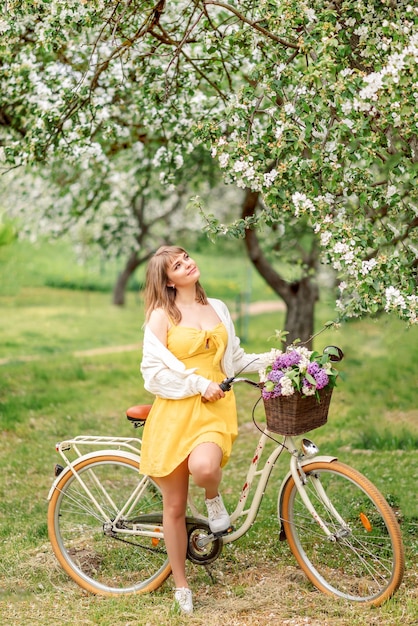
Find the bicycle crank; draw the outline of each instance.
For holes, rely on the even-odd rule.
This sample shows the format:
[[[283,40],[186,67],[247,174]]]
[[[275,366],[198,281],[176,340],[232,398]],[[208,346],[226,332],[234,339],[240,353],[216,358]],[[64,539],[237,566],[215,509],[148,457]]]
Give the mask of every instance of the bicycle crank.
[[[192,562],[196,564],[205,565],[214,561],[218,558],[222,550],[223,544],[222,539],[218,537],[214,537],[207,523],[203,520],[196,518],[187,517],[186,520],[188,540],[187,551],[187,558]]]

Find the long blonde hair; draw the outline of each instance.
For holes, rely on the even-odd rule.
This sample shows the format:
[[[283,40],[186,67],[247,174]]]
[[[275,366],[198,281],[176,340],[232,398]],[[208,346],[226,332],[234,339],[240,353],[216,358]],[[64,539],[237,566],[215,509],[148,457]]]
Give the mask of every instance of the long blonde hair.
[[[175,246],[163,246],[158,249],[150,260],[147,267],[146,273],[144,297],[145,301],[145,322],[147,322],[153,310],[157,308],[162,308],[173,323],[177,325],[182,319],[181,313],[175,302],[176,296],[176,291],[175,287],[168,287],[169,279],[167,275],[167,268],[172,260],[180,254],[188,252],[181,247]],[[196,286],[196,301],[202,304],[207,304],[208,302],[206,294],[202,286],[197,281]]]

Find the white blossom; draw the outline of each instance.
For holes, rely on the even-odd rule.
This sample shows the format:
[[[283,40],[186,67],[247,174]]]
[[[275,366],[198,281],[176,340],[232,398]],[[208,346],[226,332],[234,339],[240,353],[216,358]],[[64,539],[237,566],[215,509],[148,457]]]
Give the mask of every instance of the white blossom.
[[[286,103],[284,106],[284,110],[287,115],[291,115],[295,113],[295,107],[293,103]]]
[[[385,307],[385,311],[387,312],[394,308],[398,308],[405,309],[406,305],[405,298],[401,294],[399,289],[391,286],[385,289],[385,294],[386,302]]]
[[[280,139],[285,129],[285,124],[281,121],[279,121],[276,126],[274,133],[276,139]]]
[[[354,125],[354,121],[351,119],[347,118],[343,118],[341,121],[341,123],[348,127],[348,128],[353,129]]]
[[[311,23],[315,21],[318,21],[318,19],[314,10],[315,9],[309,8],[305,8],[305,10],[304,11],[308,21],[308,23]]]
[[[265,173],[263,177],[264,179],[264,183],[267,188],[271,186],[273,183],[278,174],[277,169],[273,169],[269,172]]]
[[[184,163],[184,159],[182,155],[181,154],[177,154],[174,159],[176,168],[180,168],[182,167]]]
[[[369,260],[362,261],[361,268],[361,274],[366,275],[370,273],[377,264],[377,260],[373,258]]]
[[[228,164],[229,158],[229,154],[227,153],[223,153],[219,155],[219,163],[221,168],[226,168]]]
[[[364,24],[354,30],[354,33],[360,37],[361,38],[363,38],[367,36],[369,31],[368,27]]]
[[[279,78],[284,70],[286,69],[286,65],[283,63],[281,64],[279,64],[276,68],[276,77]]]
[[[394,185],[389,185],[387,189],[386,196],[388,199],[390,198],[398,192],[398,188]]]
[[[0,33],[5,33],[6,31],[10,29],[10,25],[3,19],[0,18]]]
[[[326,232],[322,232],[320,238],[321,246],[326,247],[331,239],[332,237],[332,233],[329,231],[324,231]]]
[[[315,209],[313,202],[304,194],[299,192],[295,192],[292,196],[292,201],[295,207],[295,216],[299,216],[302,208],[303,212],[307,210],[314,213]]]
[[[281,395],[285,396],[289,396],[293,395],[295,390],[294,389],[292,382],[285,374],[280,380],[281,391]]]

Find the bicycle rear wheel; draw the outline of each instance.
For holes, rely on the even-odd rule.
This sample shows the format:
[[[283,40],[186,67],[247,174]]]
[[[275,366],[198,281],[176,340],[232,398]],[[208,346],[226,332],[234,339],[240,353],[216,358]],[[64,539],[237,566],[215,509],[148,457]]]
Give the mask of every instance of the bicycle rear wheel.
[[[74,464],[74,470],[100,506],[107,518],[102,515],[73,472],[65,472],[57,484],[49,503],[48,514],[48,531],[53,550],[64,570],[78,585],[92,593],[106,595],[118,595],[128,593],[144,593],[158,588],[171,573],[163,539],[128,533],[141,521],[146,520],[151,532],[161,528],[162,512],[162,497],[158,486],[149,478],[140,474],[137,461],[119,454],[105,453],[98,457],[82,459]],[[116,532],[107,521],[114,521],[140,483],[141,487],[129,507],[129,515],[118,520]]]
[[[280,516],[289,546],[302,569],[313,584],[322,592],[353,601],[374,605],[379,605],[392,596],[401,583],[404,570],[404,551],[398,522],[392,510],[382,495],[370,481],[354,469],[337,461],[330,463],[313,460],[303,468],[307,478],[305,490],[317,512],[332,533],[328,538],[305,506],[292,477],[289,478],[282,492]]]

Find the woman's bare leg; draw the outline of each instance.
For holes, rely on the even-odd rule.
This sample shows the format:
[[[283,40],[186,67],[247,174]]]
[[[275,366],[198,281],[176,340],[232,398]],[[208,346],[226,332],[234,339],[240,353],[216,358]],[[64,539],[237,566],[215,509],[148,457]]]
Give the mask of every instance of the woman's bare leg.
[[[194,482],[205,490],[205,503],[207,507],[209,526],[212,532],[216,534],[221,534],[227,531],[231,523],[230,517],[226,509],[219,491],[219,487],[222,476],[222,471],[220,466],[222,459],[222,450],[216,443],[204,443],[197,446],[189,456],[188,466]]]
[[[207,499],[211,499],[217,496],[222,476],[222,470],[220,466],[223,454],[221,449],[216,443],[201,443],[189,454],[188,467],[191,475],[195,484],[205,490]]]
[[[176,588],[184,587],[188,587],[185,571],[185,566],[187,547],[187,533],[185,519],[187,501],[189,474],[187,459],[169,475],[164,477],[159,477],[155,479],[162,492],[163,500],[163,523],[165,544]]]

